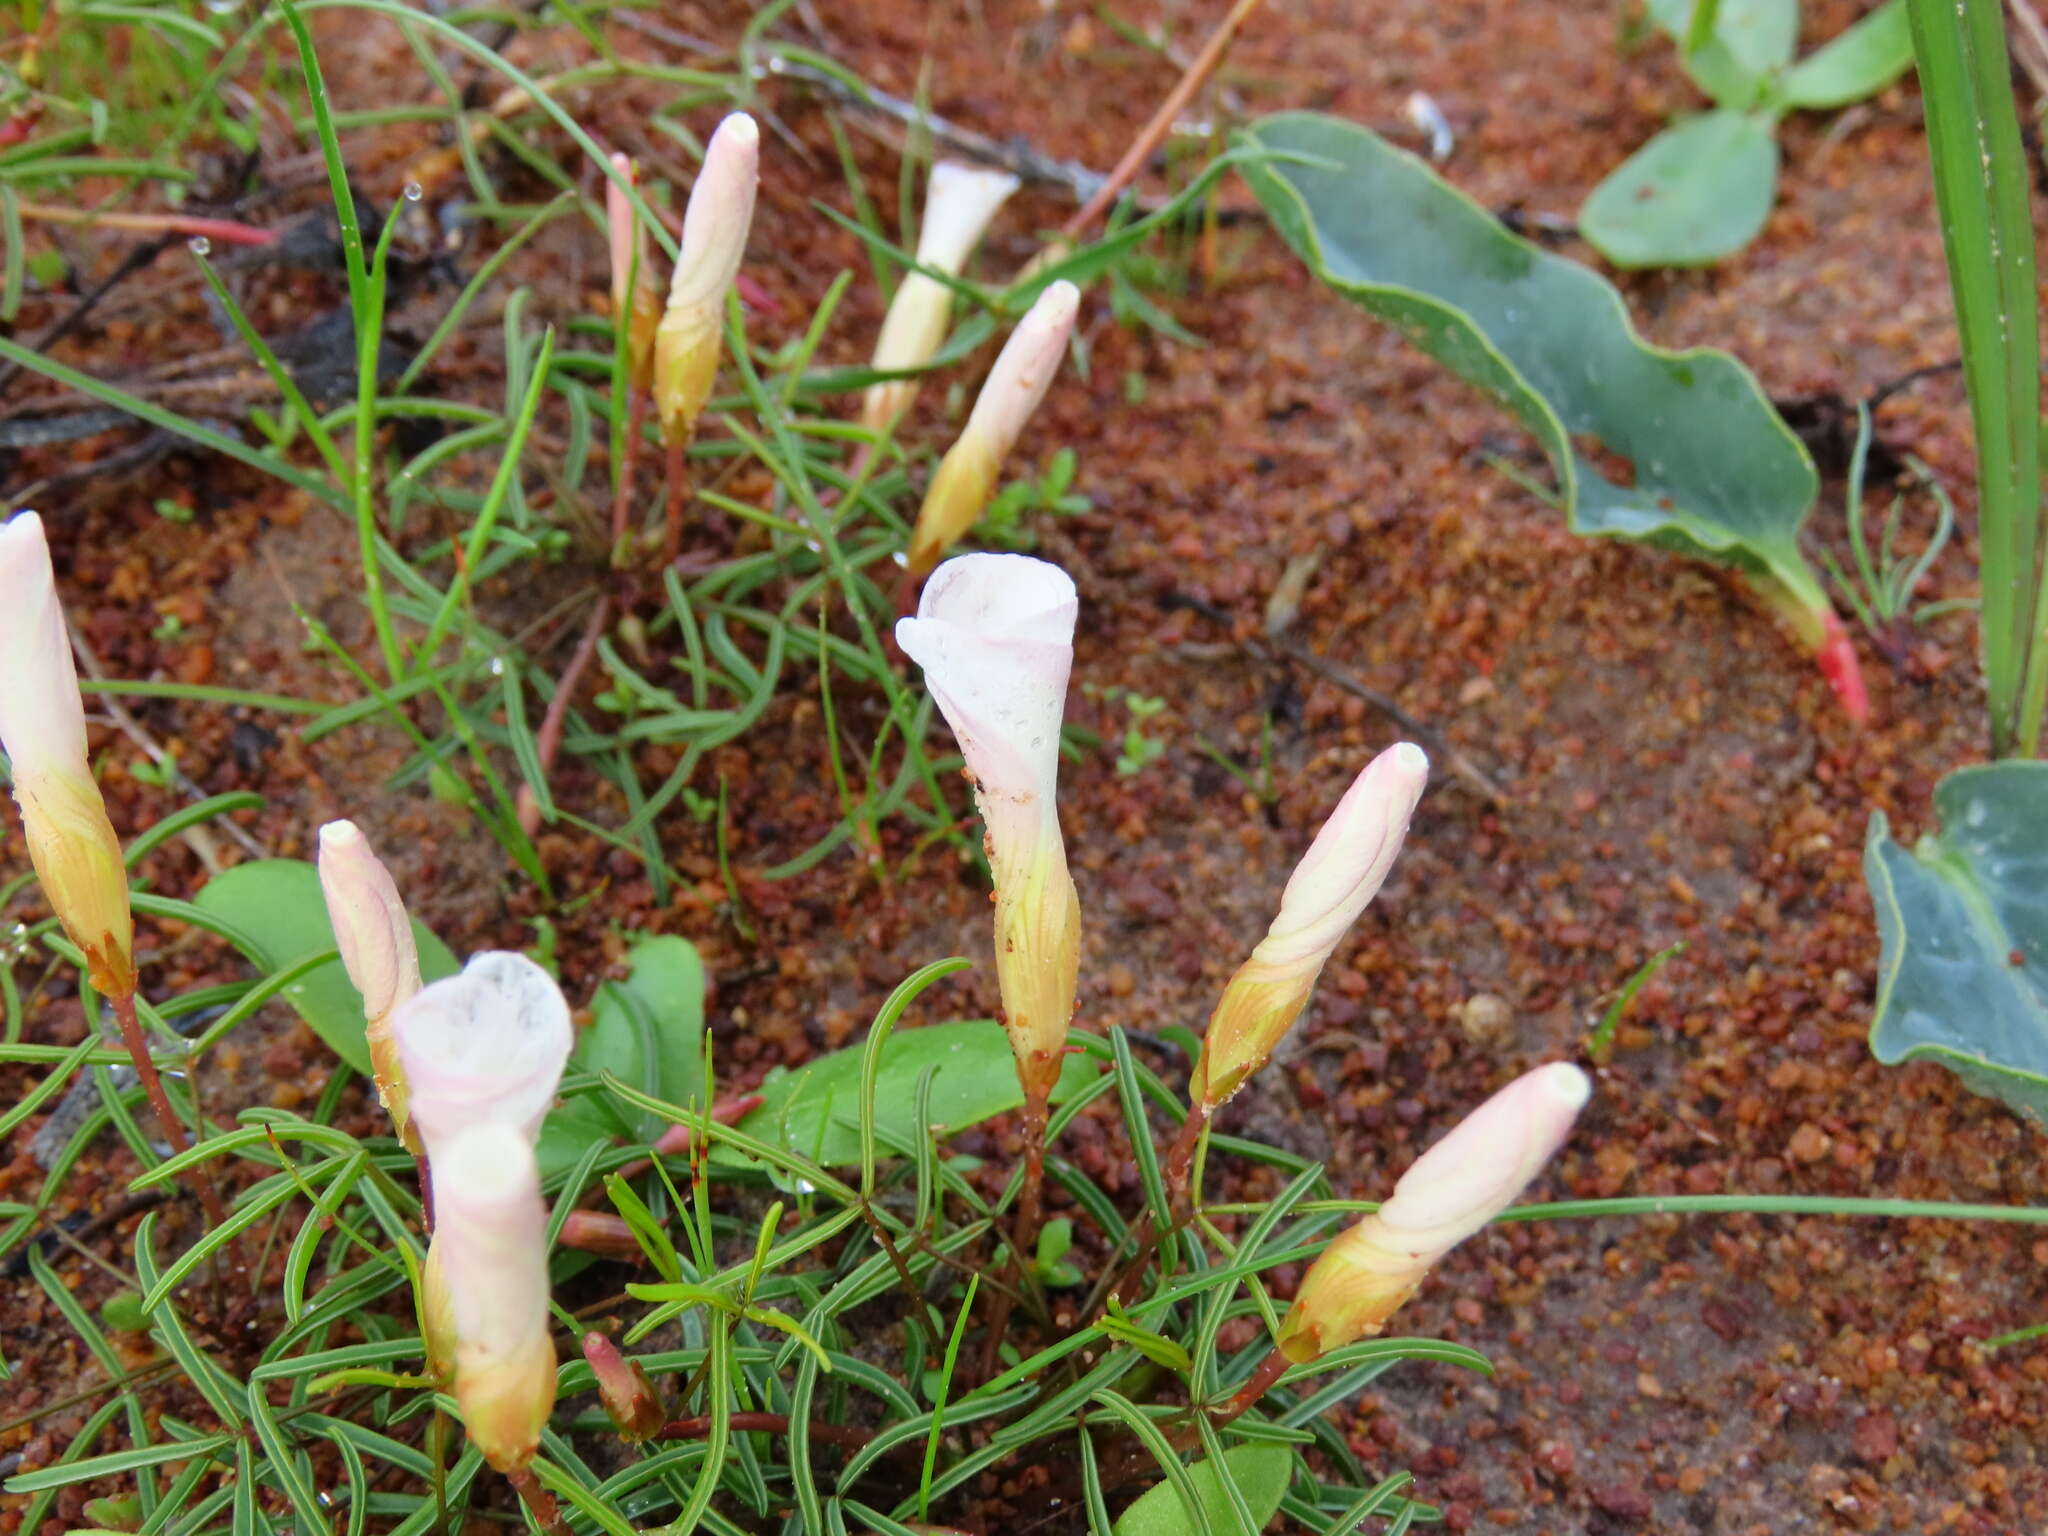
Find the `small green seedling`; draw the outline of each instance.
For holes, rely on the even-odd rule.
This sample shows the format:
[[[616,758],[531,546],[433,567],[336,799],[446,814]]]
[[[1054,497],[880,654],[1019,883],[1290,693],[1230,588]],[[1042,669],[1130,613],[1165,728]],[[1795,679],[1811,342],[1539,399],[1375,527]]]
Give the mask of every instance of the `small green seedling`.
[[[1924,463],[1909,455],[1907,461],[1921,485],[1933,495],[1938,509],[1937,525],[1921,554],[1911,559],[1896,553],[1905,497],[1894,497],[1886,513],[1876,552],[1872,551],[1862,508],[1871,436],[1869,410],[1858,404],[1859,424],[1844,497],[1855,574],[1846,571],[1830,551],[1820,550],[1821,561],[1842,598],[1874,639],[1897,641],[1903,628],[1959,606],[1971,606],[1970,600],[1948,600],[1911,607],[1912,596],[1949,541],[1956,521],[1952,498]]]
[[[1071,490],[1078,462],[1073,449],[1063,447],[1054,454],[1043,474],[1035,480],[1028,475],[1005,486],[990,502],[980,521],[980,533],[990,546],[1024,551],[1036,547],[1036,536],[1023,523],[1024,516],[1033,512],[1075,517],[1092,510],[1092,500]]]
[[[1649,17],[1678,43],[1683,68],[1716,105],[1712,111],[1682,119],[1650,140],[1592,191],[1579,212],[1580,233],[1616,267],[1703,266],[1744,247],[1761,231],[1775,199],[1779,165],[1776,125],[1791,110],[1833,110],[1870,96],[1900,76],[1913,62],[1905,0],[1888,0],[1826,46],[1796,63],[1792,60],[1799,30],[1798,0],[1648,0]]]

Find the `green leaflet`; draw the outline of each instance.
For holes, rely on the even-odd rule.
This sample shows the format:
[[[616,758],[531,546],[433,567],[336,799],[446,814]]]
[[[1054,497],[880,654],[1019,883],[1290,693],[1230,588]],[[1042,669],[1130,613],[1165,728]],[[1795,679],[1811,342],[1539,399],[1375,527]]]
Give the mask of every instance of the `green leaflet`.
[[[1247,1443],[1225,1451],[1222,1456],[1261,1530],[1269,1524],[1287,1490],[1295,1458],[1291,1446]],[[1190,1536],[1199,1529],[1174,1487],[1163,1481],[1135,1500],[1117,1521],[1113,1536]],[[1188,1467],[1188,1477],[1196,1499],[1207,1513],[1210,1529],[1223,1533],[1237,1530],[1230,1504],[1213,1464],[1206,1458]]]
[[[1276,226],[1314,273],[1511,411],[1541,443],[1557,474],[1570,528],[1579,533],[1639,540],[1735,566],[1756,579],[1816,647],[1829,609],[1821,585],[1797,548],[1799,530],[1818,488],[1812,463],[1747,370],[1729,354],[1711,350],[1660,351],[1635,336],[1618,293],[1595,273],[1515,237],[1470,199],[1363,127],[1314,113],[1284,113],[1253,124],[1245,138],[1267,157],[1240,167]],[[1572,446],[1583,435],[1631,461],[1635,484],[1624,488],[1604,476]]]
[[[1654,137],[1598,185],[1579,211],[1582,233],[1616,266],[1626,268],[1704,265],[1749,243],[1762,230],[1775,198],[1780,156],[1770,120],[1724,108],[1687,119]]]
[[[590,1025],[579,1032],[567,1067],[568,1074],[610,1074],[665,1102],[704,1109],[704,973],[698,952],[683,938],[663,935],[643,938],[628,951],[629,975],[625,983],[601,983],[592,1000]],[[602,1088],[565,1097],[546,1117],[536,1154],[545,1178],[573,1167],[592,1141],[653,1142],[668,1128],[661,1120],[615,1099]]]
[[[335,943],[315,865],[297,859],[270,859],[242,864],[213,877],[193,898],[197,906],[233,925],[257,942],[245,957],[267,972],[276,972],[317,954],[334,951]],[[362,1001],[336,955],[284,989],[283,995],[321,1039],[354,1069],[367,1075],[370,1069]],[[430,982],[455,973],[460,965],[441,941],[416,920],[413,924],[423,980]]]
[[[917,1082],[928,1068],[934,1072],[930,1098],[931,1123],[942,1136],[1019,1107],[1023,1101],[1011,1045],[1002,1027],[991,1020],[969,1020],[892,1032],[882,1048],[876,1088],[876,1122],[885,1156],[915,1145],[925,1132],[915,1121]],[[818,1058],[792,1071],[773,1070],[759,1087],[764,1102],[741,1121],[739,1129],[828,1167],[859,1161],[860,1077],[865,1049],[857,1046]],[[1068,1057],[1052,1099],[1059,1103],[1093,1076],[1082,1057]]]
[[[1775,199],[1778,169],[1776,123],[1787,110],[1836,108],[1872,94],[1898,77],[1913,60],[1904,0],[1889,0],[1802,62],[1791,64],[1799,26],[1797,0],[1650,0],[1650,15],[1679,44],[1681,65],[1719,110],[1684,119],[1654,137],[1597,186],[1580,210],[1580,234],[1611,262],[1623,268],[1707,265],[1742,248],[1760,232]]]
[[[1891,839],[1884,815],[1872,817],[1865,849],[1865,873],[1875,905],[1882,948],[1878,995],[1870,1037],[1872,1052],[1887,1065],[1924,1056],[1952,1069],[1973,1091],[1996,1097],[2040,1124],[2048,1125],[2048,762],[2018,760],[1954,770],[1935,789],[1941,832],[1925,836],[1910,853]]]

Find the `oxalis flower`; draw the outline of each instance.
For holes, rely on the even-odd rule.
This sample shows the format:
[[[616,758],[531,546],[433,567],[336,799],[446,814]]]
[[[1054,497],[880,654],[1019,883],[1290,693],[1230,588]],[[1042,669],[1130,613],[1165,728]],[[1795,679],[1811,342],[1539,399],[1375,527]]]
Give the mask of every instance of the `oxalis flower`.
[[[104,997],[125,999],[135,991],[132,922],[122,850],[89,767],[82,700],[41,519],[26,511],[0,527],[0,694],[0,742],[8,756],[15,798],[21,809],[31,861],[64,931],[86,958],[91,983]]]
[[[1079,295],[1073,283],[1058,280],[1046,289],[1010,336],[982,388],[965,428],[936,469],[921,508],[907,555],[910,572],[920,576],[974,525],[994,490],[1005,459],[1046,394],[1062,360],[1075,320]]]
[[[986,828],[986,845],[995,880],[995,950],[1005,1021],[1028,1099],[1042,1106],[1056,1079],[1077,989],[1079,902],[1068,870],[1055,802],[1058,750],[1078,603],[1074,585],[1064,571],[1046,562],[1018,555],[975,554],[940,565],[923,589],[917,617],[898,621],[898,645],[924,669],[925,681],[960,742]]]
[[[754,120],[743,112],[727,116],[712,137],[686,209],[679,253],[666,304],[653,339],[655,396],[663,443],[672,445],[689,441],[711,390],[722,352],[725,298],[739,271],[753,215],[758,174],[759,132]]]
[[[342,819],[325,825],[319,831],[318,870],[330,922],[345,971],[365,1002],[366,1036],[377,1091],[399,1137],[415,1155],[422,1150],[417,1133],[409,1123],[406,1082],[392,1028],[394,1011],[422,988],[413,926],[392,877],[353,822]]]
[[[1411,815],[1427,781],[1428,761],[1420,747],[1401,742],[1377,756],[1356,778],[1293,872],[1270,930],[1232,977],[1211,1018],[1190,1089],[1197,1115],[1208,1117],[1265,1061],[1303,1010],[1332,951],[1382,885],[1402,845]]]
[[[1511,1205],[1565,1141],[1592,1088],[1584,1072],[1567,1063],[1552,1063],[1519,1077],[1475,1110],[1408,1169],[1387,1202],[1327,1247],[1308,1272],[1278,1334],[1279,1350],[1297,1364],[1379,1331],[1443,1256]]]
[[[462,1165],[449,1163],[453,1148],[462,1137],[480,1126],[506,1126],[531,1153],[573,1043],[573,1027],[565,1000],[549,973],[523,956],[508,952],[486,952],[473,957],[459,974],[425,987],[394,1012],[391,1028],[407,1090],[410,1122],[419,1135],[427,1157],[436,1225],[425,1263],[421,1318],[430,1371],[443,1376],[458,1368],[458,1322],[449,1302],[460,1282],[444,1275],[443,1214],[449,1202],[469,1198],[459,1186]]]
[[[516,953],[491,951],[473,956],[460,973],[423,988],[394,1013],[392,1030],[410,1097],[410,1112],[423,1137],[430,1160],[438,1162],[437,1145],[480,1123],[508,1123],[533,1142],[552,1102],[574,1038],[570,1012],[557,984],[542,967]],[[437,1198],[443,1180],[435,1178]]]
[[[442,1319],[453,1335],[454,1393],[468,1434],[490,1464],[501,1472],[515,1472],[531,1461],[556,1395],[556,1357],[550,1331],[545,1209],[531,1140],[514,1124],[485,1120],[432,1147],[437,1210],[426,1312]]]
[[[1020,186],[1014,175],[943,160],[932,167],[915,258],[919,265],[957,277],[1000,207]],[[891,371],[915,369],[931,361],[945,340],[953,304],[953,290],[924,272],[911,272],[899,285],[886,314],[873,357],[873,368]],[[913,402],[918,389],[918,380],[905,378],[871,385],[864,394],[862,420],[867,429],[880,434]]]

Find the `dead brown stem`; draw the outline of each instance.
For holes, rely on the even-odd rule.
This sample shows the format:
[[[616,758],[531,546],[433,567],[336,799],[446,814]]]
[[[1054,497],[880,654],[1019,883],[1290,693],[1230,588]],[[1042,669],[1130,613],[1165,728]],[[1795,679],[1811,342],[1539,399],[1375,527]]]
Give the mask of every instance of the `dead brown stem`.
[[[1140,131],[1125,154],[1085,204],[1063,225],[1058,238],[1068,242],[1078,237],[1113,205],[1126,187],[1136,178],[1184,108],[1221,62],[1237,32],[1256,10],[1262,0],[1237,0],[1153,116]]]
[[[739,1412],[728,1415],[728,1429],[741,1432],[788,1433],[792,1424],[787,1415],[761,1412]],[[811,1439],[852,1450],[865,1445],[870,1437],[859,1429],[811,1420],[807,1426]],[[700,1439],[711,1431],[713,1420],[709,1415],[673,1420],[663,1426],[652,1439]]]

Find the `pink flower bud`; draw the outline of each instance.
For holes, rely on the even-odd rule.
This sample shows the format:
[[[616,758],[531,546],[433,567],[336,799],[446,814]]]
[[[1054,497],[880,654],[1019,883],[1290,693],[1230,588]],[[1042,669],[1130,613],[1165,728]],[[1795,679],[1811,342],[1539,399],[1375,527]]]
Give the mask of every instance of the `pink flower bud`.
[[[547,1216],[532,1145],[515,1125],[487,1121],[473,1126],[433,1149],[437,1222],[433,1243],[435,1271],[454,1338],[454,1392],[468,1434],[494,1469],[516,1471],[532,1458],[556,1395],[556,1357],[551,1337],[546,1237]]]
[[[655,1434],[667,1420],[661,1399],[640,1364],[623,1356],[614,1343],[603,1334],[593,1331],[585,1333],[582,1342],[583,1355],[591,1367],[602,1404],[623,1438],[630,1442],[639,1442]]]
[[[1329,955],[1382,885],[1402,845],[1411,815],[1427,782],[1428,760],[1419,747],[1400,742],[1379,755],[1360,773],[1316,837],[1285,887],[1280,910],[1265,936],[1230,981],[1211,1018],[1191,1089],[1197,1112],[1206,1115],[1225,1102],[1268,1057],[1303,1010]]]
[[[437,1203],[441,1193],[440,1145],[480,1123],[508,1123],[532,1143],[553,1100],[574,1036],[569,1010],[557,984],[541,967],[515,952],[485,952],[472,957],[460,974],[428,985],[395,1011],[392,1027],[410,1097],[409,1108],[436,1171],[434,1183]]]
[[[753,215],[758,175],[759,131],[753,119],[743,112],[727,116],[713,135],[687,205],[679,253],[666,305],[654,339],[655,396],[664,443],[688,442],[710,393],[722,352],[724,305],[742,262]]]
[[[957,277],[998,210],[1020,185],[1013,175],[942,160],[932,167],[916,255],[919,265]],[[893,371],[915,369],[929,362],[944,342],[953,306],[953,290],[922,272],[911,272],[900,283],[884,321],[873,358],[875,369]],[[912,403],[919,387],[915,378],[878,383],[867,388],[863,403],[863,424],[880,433]]]
[[[1552,1063],[1519,1077],[1479,1107],[1419,1158],[1399,1180],[1391,1199],[1326,1248],[1305,1277],[1279,1334],[1279,1347],[1291,1360],[1305,1361],[1360,1338],[1375,1335],[1444,1255],[1511,1205],[1565,1141],[1592,1088],[1584,1073],[1568,1063]]]
[[[979,554],[948,561],[925,584],[916,618],[900,620],[895,633],[901,648],[924,669],[925,681],[960,742],[985,824],[996,889],[996,957],[1005,1018],[1027,1095],[1042,1099],[1057,1078],[1077,985],[1080,908],[1066,862],[1055,800],[1059,740],[1078,604],[1072,580],[1055,565],[1024,556]]]
[[[394,1009],[421,989],[415,934],[393,878],[352,821],[342,820],[324,824],[319,833],[318,871],[329,919],[345,971],[365,1002],[366,1034],[377,1091],[400,1137],[417,1152],[417,1137],[410,1130],[405,1080],[390,1022]]]
[[[964,430],[938,466],[920,511],[907,558],[911,572],[921,574],[972,527],[995,489],[1004,461],[1055,377],[1073,329],[1080,294],[1072,283],[1061,280],[1050,285],[1014,330],[986,380]]]
[[[652,380],[655,334],[664,309],[648,255],[646,233],[625,187],[636,180],[631,157],[616,152],[609,158],[614,175],[606,180],[606,203],[614,325],[626,327],[628,376],[634,387],[646,387]]]
[[[0,527],[0,712],[0,744],[6,750],[32,862],[47,897],[67,935],[86,957],[92,985],[105,997],[125,997],[136,989],[129,892],[121,847],[88,764],[83,705],[41,519],[26,511]]]

